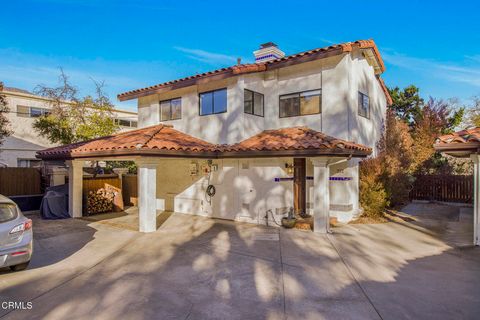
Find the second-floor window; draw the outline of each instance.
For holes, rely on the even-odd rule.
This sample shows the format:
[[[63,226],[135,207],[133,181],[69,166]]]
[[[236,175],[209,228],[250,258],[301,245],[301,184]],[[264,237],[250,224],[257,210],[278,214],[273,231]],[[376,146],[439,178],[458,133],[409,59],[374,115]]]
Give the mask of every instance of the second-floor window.
[[[137,127],[137,121],[121,119],[115,119],[115,123],[120,126],[125,127]]]
[[[39,117],[43,115],[45,115],[49,113],[49,109],[43,108],[25,106],[21,105],[17,105],[17,116],[22,117]]]
[[[358,92],[358,114],[366,118],[370,118],[370,108],[369,99],[368,95],[365,94],[361,92]]]
[[[182,105],[181,98],[175,98],[177,99],[173,99],[160,102],[160,121],[164,121],[181,119],[181,112],[182,114],[181,105]]]
[[[279,114],[280,118],[289,117],[308,115],[317,114],[321,113],[321,89],[313,90],[283,95],[280,96],[279,107]]]
[[[246,89],[244,89],[244,112],[250,114],[264,117],[264,96],[263,94]]]
[[[227,111],[227,90],[225,87],[224,89],[214,90],[215,91],[204,92],[199,94],[200,106],[200,115],[208,115],[222,113]]]

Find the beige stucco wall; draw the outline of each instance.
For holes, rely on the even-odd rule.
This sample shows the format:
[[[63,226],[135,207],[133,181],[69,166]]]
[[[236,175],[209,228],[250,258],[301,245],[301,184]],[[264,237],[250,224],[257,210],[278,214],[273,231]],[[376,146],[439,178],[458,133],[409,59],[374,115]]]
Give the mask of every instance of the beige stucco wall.
[[[214,160],[213,163],[218,165],[218,171],[212,172],[210,176],[202,174],[201,169],[207,162],[203,160],[191,160],[179,159],[162,161],[157,168],[157,197],[160,203],[164,202],[166,210],[189,214],[194,214],[211,217],[257,223],[265,223],[264,217],[267,209],[271,209],[279,220],[288,209],[293,206],[293,189],[291,181],[274,182],[274,178],[286,178],[290,176],[285,172],[285,162],[291,162],[293,159],[230,159]],[[216,194],[211,199],[206,195],[205,190],[210,183],[216,187]],[[200,169],[198,175],[190,176],[190,167],[191,163],[196,163]]]
[[[265,215],[267,210],[271,210],[277,220],[286,215],[289,208],[293,206],[293,188],[292,175],[286,171],[285,164],[294,162],[292,158],[268,158],[264,159],[230,159],[212,160],[219,168],[209,176],[202,173],[202,168],[207,165],[207,160],[167,159],[162,159],[157,167],[157,203],[159,209],[189,214],[262,224],[266,224]],[[356,171],[357,167],[346,162],[331,166],[331,177],[349,177],[353,179],[346,181],[330,181],[330,201],[332,208],[330,215],[342,221],[349,221],[358,209],[358,199],[355,192],[358,175]],[[313,192],[313,165],[307,158],[307,212],[312,214]],[[205,194],[208,184],[214,185],[217,193],[211,199]],[[196,164],[199,170],[197,175],[190,175],[190,164]],[[276,178],[291,178],[285,181],[275,181]],[[339,207],[351,209],[334,210]],[[269,224],[273,224],[270,216]]]

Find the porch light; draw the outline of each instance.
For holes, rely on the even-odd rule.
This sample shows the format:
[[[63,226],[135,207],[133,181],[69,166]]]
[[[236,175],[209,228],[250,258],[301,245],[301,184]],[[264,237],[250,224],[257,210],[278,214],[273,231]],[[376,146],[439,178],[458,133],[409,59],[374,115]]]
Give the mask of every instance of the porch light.
[[[294,165],[291,163],[285,163],[285,168],[288,175],[289,173],[289,175],[293,174],[294,169]]]

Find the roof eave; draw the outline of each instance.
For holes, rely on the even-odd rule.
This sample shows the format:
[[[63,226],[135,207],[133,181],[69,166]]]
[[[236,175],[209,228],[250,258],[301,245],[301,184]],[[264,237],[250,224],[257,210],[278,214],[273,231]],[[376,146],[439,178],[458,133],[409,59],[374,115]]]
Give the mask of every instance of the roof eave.
[[[181,79],[175,81],[121,93],[116,97],[121,101],[125,101],[177,89],[195,85],[207,81],[212,81],[219,80],[245,73],[261,72],[286,67],[288,66],[330,57],[349,53],[356,49],[361,50],[369,63],[373,65],[374,71],[377,76],[385,71],[385,66],[374,40],[360,40],[355,42],[336,45],[321,49],[313,53],[306,52],[298,54],[293,58],[287,57],[265,63],[266,69],[250,70],[247,65],[233,66],[221,71],[203,75],[190,77]],[[246,68],[244,72],[242,68]]]
[[[243,151],[188,151],[178,150],[156,149],[150,150],[134,149],[115,149],[111,150],[105,150],[89,152],[70,152],[47,154],[42,154],[42,152],[37,152],[36,157],[43,160],[68,160],[94,158],[111,158],[125,156],[134,158],[140,156],[170,158],[199,158],[210,159],[233,158],[256,158],[301,156],[305,157],[326,156],[333,156],[354,157],[363,158],[368,156],[372,153],[371,150],[335,149],[325,149],[283,150],[265,150]]]
[[[480,153],[480,142],[469,142],[467,143],[444,143],[434,144],[434,149],[439,152],[448,154],[452,156],[459,157],[464,157],[470,154]]]

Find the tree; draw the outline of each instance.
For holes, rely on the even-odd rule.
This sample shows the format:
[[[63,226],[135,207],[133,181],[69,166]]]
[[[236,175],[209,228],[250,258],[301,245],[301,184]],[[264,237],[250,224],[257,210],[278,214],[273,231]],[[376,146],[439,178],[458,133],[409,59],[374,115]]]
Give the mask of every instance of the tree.
[[[115,123],[113,113],[114,107],[103,91],[103,83],[94,82],[96,89],[96,93],[95,97],[89,96],[78,98],[78,90],[70,83],[68,78],[62,69],[59,78],[60,86],[53,88],[41,85],[35,89],[35,93],[48,99],[51,105],[51,112],[36,119],[33,126],[39,133],[53,143],[68,144],[74,143],[112,134],[118,130],[119,126]]]
[[[0,94],[0,145],[2,144],[4,139],[12,134],[12,132],[10,129],[10,123],[6,115],[10,111],[7,103],[5,95]],[[3,84],[4,83],[0,82],[0,92],[3,91]]]
[[[379,156],[383,165],[380,178],[383,183],[390,205],[396,205],[404,203],[408,200],[408,196],[413,180],[411,174],[413,169],[412,165],[416,156],[413,149],[414,142],[409,131],[407,123],[402,120],[397,118],[393,110],[388,110],[386,118],[386,126],[382,137],[378,145],[379,152]]]
[[[360,165],[360,203],[365,210],[364,215],[372,217],[382,216],[383,209],[387,206],[396,206],[407,202],[410,190],[417,174],[447,173],[447,174],[468,172],[469,166],[435,152],[433,145],[438,136],[451,132],[461,123],[465,108],[459,107],[456,99],[444,100],[431,98],[426,102],[420,97],[418,87],[410,86],[402,90],[396,88],[390,89],[393,99],[393,105],[387,109],[386,121],[382,136],[378,144],[378,156],[362,161]]]
[[[467,114],[466,123],[467,126],[478,127],[480,127],[480,96],[476,96],[472,98],[473,102],[473,104],[469,110]]]
[[[413,85],[410,85],[402,90],[398,87],[388,89],[393,102],[390,108],[394,113],[396,117],[406,122],[409,126],[413,126],[416,118],[418,117],[421,112],[422,108],[424,104],[424,100],[420,97],[419,92],[419,88]]]
[[[438,136],[452,132],[461,122],[464,114],[464,108],[458,108],[456,100],[452,99],[446,100],[430,98],[415,119],[415,125],[411,131],[412,137],[414,141],[413,150],[415,154],[414,169],[415,172],[424,174],[433,173],[440,170],[443,167],[441,171],[445,171],[447,162],[446,158],[442,155],[435,152],[433,145]]]

